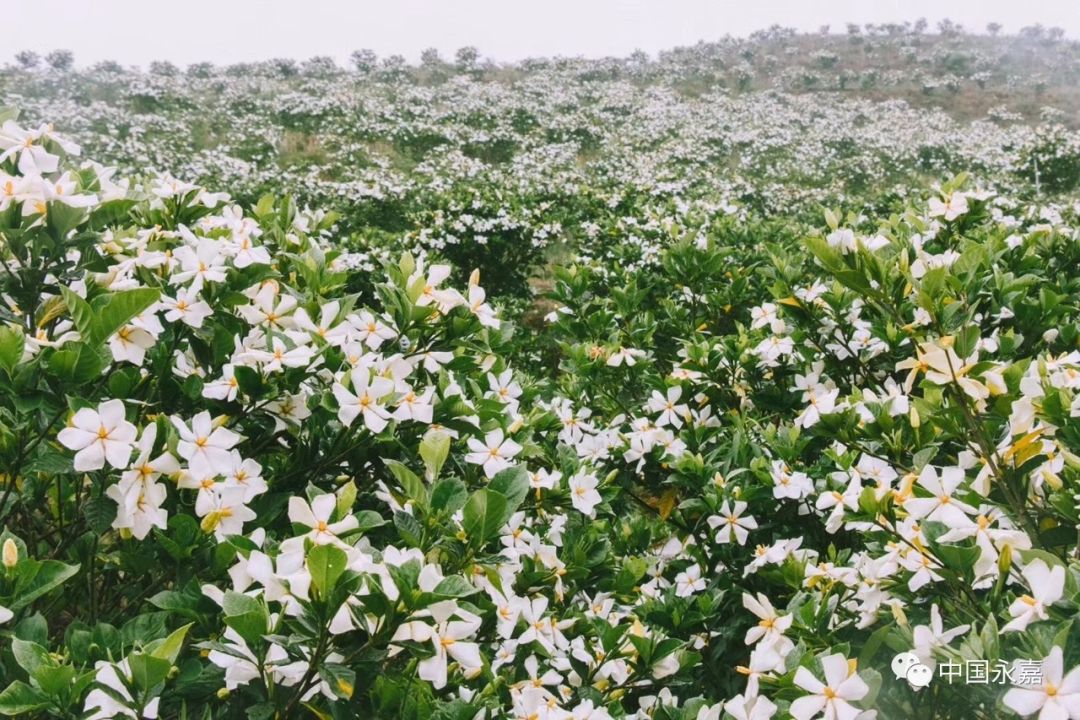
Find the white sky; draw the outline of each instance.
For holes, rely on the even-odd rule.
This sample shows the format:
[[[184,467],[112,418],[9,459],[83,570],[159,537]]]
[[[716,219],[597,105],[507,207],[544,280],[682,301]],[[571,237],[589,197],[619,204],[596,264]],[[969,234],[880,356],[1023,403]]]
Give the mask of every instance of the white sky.
[[[381,56],[397,53],[415,61],[423,48],[436,47],[447,57],[463,45],[477,45],[483,56],[506,62],[532,56],[581,55],[592,57],[629,54],[637,47],[651,53],[729,34],[743,36],[776,23],[811,31],[827,23],[840,32],[848,22],[897,22],[926,17],[932,26],[944,16],[980,32],[989,21],[1000,22],[1009,32],[1034,23],[1065,28],[1070,38],[1080,38],[1080,0],[761,0],[179,0],[5,0],[2,14],[6,31],[0,49],[0,62],[8,61],[17,50],[28,49],[43,52],[57,48],[72,49],[79,66],[106,59],[138,65],[163,58],[181,65],[204,60],[221,64],[274,57],[304,58],[328,54],[342,61],[356,48],[371,48]]]

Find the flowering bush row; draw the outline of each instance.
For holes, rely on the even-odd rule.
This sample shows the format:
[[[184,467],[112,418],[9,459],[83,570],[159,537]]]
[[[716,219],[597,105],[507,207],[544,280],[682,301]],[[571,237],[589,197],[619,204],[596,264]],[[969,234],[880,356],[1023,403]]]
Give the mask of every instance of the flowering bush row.
[[[1076,208],[1019,203],[958,176],[885,218],[829,210],[817,230],[772,232],[733,208],[702,203],[681,211],[694,222],[649,224],[646,243],[597,251],[554,272],[550,313],[539,330],[521,328],[488,302],[481,273],[463,274],[431,251],[375,264],[336,243],[336,217],[269,194],[250,206],[173,177],[120,178],[49,127],[23,127],[9,112],[0,127],[0,638],[0,714],[44,717],[323,717],[667,719],[1080,716],[1077,535],[1078,296]],[[1043,660],[1039,683],[912,686],[888,672],[892,654],[910,649],[927,664]]]
[[[1051,34],[992,38],[964,33],[950,25],[933,36],[911,26],[889,25],[846,34],[798,34],[778,27],[746,39],[729,38],[663,53],[657,58],[531,60],[508,66],[481,65],[468,52],[452,66],[429,56],[419,68],[357,54],[355,70],[336,68],[323,57],[302,65],[283,60],[221,68],[194,66],[187,72],[157,64],[146,73],[112,63],[85,69],[45,69],[30,56],[0,68],[0,94],[22,107],[28,123],[54,122],[99,160],[129,175],[151,170],[229,190],[237,203],[254,206],[263,194],[291,194],[299,203],[340,213],[335,243],[364,254],[358,260],[373,270],[404,252],[436,252],[456,268],[459,285],[478,267],[492,296],[529,296],[529,278],[554,257],[564,261],[582,249],[651,256],[667,243],[669,225],[698,225],[731,209],[742,215],[818,220],[820,204],[859,207],[876,214],[896,212],[924,181],[963,169],[978,173],[985,185],[1022,199],[1077,192],[1080,144],[1070,90],[1080,81],[1080,46]]]

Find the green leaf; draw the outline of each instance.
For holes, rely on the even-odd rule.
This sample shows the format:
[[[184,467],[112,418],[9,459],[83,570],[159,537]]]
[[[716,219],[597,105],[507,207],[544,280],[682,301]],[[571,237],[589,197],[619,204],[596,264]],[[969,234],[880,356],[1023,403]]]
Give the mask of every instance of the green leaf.
[[[25,337],[22,329],[15,325],[0,326],[0,366],[10,375],[18,365],[21,360],[25,344]]]
[[[242,394],[256,400],[261,396],[263,384],[261,375],[256,369],[246,366],[238,366],[234,368],[234,375],[239,389]]]
[[[505,520],[515,512],[529,492],[530,486],[527,471],[523,465],[517,465],[503,470],[496,474],[487,487],[501,494],[506,498]]]
[[[6,687],[0,694],[0,714],[8,716],[18,716],[44,709],[50,705],[50,699],[45,693],[21,681],[16,680]]]
[[[349,480],[340,490],[337,494],[337,501],[335,511],[337,517],[343,517],[350,513],[357,497],[358,491],[355,481]]]
[[[58,243],[63,242],[71,232],[86,219],[89,213],[85,208],[72,207],[61,202],[56,201],[48,203],[46,215],[46,229],[50,236]]]
[[[648,564],[644,559],[637,557],[630,557],[623,561],[622,565],[615,579],[614,588],[618,593],[625,594],[630,593],[635,585],[645,574],[648,568]]]
[[[268,631],[269,619],[264,605],[258,599],[228,590],[223,599],[222,608],[226,625],[232,628],[246,641],[250,643],[257,641]]]
[[[462,577],[458,575],[453,575],[445,578],[439,582],[432,592],[437,595],[449,598],[456,598],[465,597],[477,593],[478,589],[472,585]]]
[[[359,524],[357,530],[363,532],[386,525],[387,521],[383,518],[381,514],[373,510],[363,510],[355,514]]]
[[[440,432],[434,432],[428,434],[421,443],[419,453],[424,462],[428,481],[433,482],[438,476],[448,456],[451,444],[451,438],[448,433]]]
[[[971,356],[980,338],[980,328],[975,325],[967,325],[956,334],[954,350],[961,359],[965,359]]]
[[[99,352],[82,341],[68,344],[52,353],[48,361],[48,369],[64,381],[79,385],[100,377],[105,367],[106,361]]]
[[[884,625],[871,634],[864,644],[858,657],[858,665],[861,667],[869,667],[871,662],[878,652],[886,637],[892,629],[893,625]]]
[[[187,632],[193,626],[192,622],[177,629],[168,636],[159,642],[152,643],[146,647],[151,655],[157,658],[166,660],[171,664],[175,663],[183,644]]]
[[[92,306],[94,313],[91,342],[103,342],[141,313],[158,301],[161,292],[154,288],[137,288],[103,295],[94,299]]]
[[[394,515],[394,524],[402,539],[409,545],[415,547],[419,547],[423,536],[423,529],[419,522],[409,513],[401,511],[397,511]]]
[[[307,566],[312,578],[312,585],[323,598],[327,597],[347,567],[348,559],[344,551],[332,545],[317,545],[311,549],[307,557]]]
[[[94,314],[90,304],[76,293],[65,286],[60,286],[60,292],[65,304],[81,337],[85,341],[89,341],[93,333]]]
[[[139,652],[130,654],[127,658],[135,684],[140,688],[147,691],[151,690],[164,681],[168,675],[172,665],[170,661],[145,653]]]
[[[407,496],[412,499],[421,506],[426,506],[427,498],[426,488],[420,478],[402,463],[395,460],[387,459],[383,461],[397,480],[404,490]]]
[[[977,546],[963,546],[951,544],[935,544],[933,550],[947,567],[962,574],[971,570],[978,559],[981,551]]]
[[[57,665],[55,666],[42,666],[33,673],[33,678],[44,692],[52,697],[70,690],[76,674],[75,668],[70,665]]]
[[[478,545],[498,532],[504,523],[504,517],[507,506],[507,500],[503,495],[488,488],[482,488],[471,495],[464,508],[463,515],[463,528],[471,544]]]
[[[117,506],[115,501],[103,495],[88,500],[83,504],[82,511],[89,527],[97,534],[102,534],[110,529],[117,514]]]
[[[36,561],[27,559],[21,561],[17,567],[18,575],[15,582],[14,597],[9,609],[18,610],[27,606],[37,598],[57,588],[67,580],[78,573],[80,565],[69,565],[56,560]]]
[[[47,650],[37,643],[16,638],[12,640],[11,645],[12,652],[20,667],[32,676],[42,667],[54,664]]]
[[[867,487],[859,494],[858,505],[859,509],[864,513],[871,516],[876,516],[878,509],[878,503],[876,495],[876,488],[872,487]]]
[[[437,483],[432,490],[431,497],[431,507],[435,510],[444,512],[448,514],[452,514],[464,506],[468,496],[467,488],[461,480],[456,478],[445,478]]]
[[[171,612],[181,616],[193,619],[199,619],[199,614],[197,610],[201,597],[187,592],[172,590],[164,590],[150,597],[148,601],[157,608]]]

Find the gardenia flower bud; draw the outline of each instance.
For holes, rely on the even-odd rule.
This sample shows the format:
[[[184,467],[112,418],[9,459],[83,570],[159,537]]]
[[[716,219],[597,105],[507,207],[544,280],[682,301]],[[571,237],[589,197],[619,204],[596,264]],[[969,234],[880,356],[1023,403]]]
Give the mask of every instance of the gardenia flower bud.
[[[18,548],[13,539],[9,538],[3,542],[2,555],[2,559],[4,567],[9,569],[13,568],[17,565],[19,558],[19,553]]]

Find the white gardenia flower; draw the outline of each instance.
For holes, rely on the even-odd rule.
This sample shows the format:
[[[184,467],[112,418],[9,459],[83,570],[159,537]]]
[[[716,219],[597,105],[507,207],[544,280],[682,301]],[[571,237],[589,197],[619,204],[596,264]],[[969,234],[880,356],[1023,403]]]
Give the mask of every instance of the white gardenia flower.
[[[102,469],[106,462],[116,469],[126,469],[137,433],[136,427],[125,419],[125,406],[121,400],[115,399],[100,403],[96,411],[85,407],[74,414],[70,425],[59,432],[57,438],[62,445],[77,452],[74,458],[74,470],[81,472]]]
[[[432,605],[430,611],[435,624],[431,625],[421,621],[410,621],[399,626],[391,641],[407,640],[422,643],[431,642],[435,654],[419,662],[418,673],[420,678],[432,683],[433,688],[440,689],[446,686],[448,671],[447,667],[450,657],[457,662],[467,678],[477,674],[483,669],[483,661],[478,643],[464,641],[476,633],[482,623],[481,618],[457,607],[454,602]],[[455,616],[460,619],[451,620]]]
[[[746,696],[740,694],[723,704],[723,709],[737,720],[769,720],[776,714],[777,706],[765,696],[756,696],[752,695]],[[697,720],[703,720],[700,711]]]
[[[491,306],[485,302],[486,298],[486,293],[482,287],[474,284],[470,284],[466,303],[471,313],[475,315],[483,326],[498,329],[500,326],[500,322]]]
[[[669,424],[676,428],[680,428],[683,423],[683,419],[689,415],[689,407],[685,404],[677,404],[682,394],[682,387],[677,385],[667,389],[666,395],[654,390],[646,406],[646,411],[654,413],[659,412],[660,416],[655,421],[656,427],[663,427]]]
[[[222,374],[220,378],[204,385],[202,394],[204,398],[232,401],[236,399],[239,391],[239,383],[235,375],[235,365],[228,363],[222,366]]]
[[[944,216],[945,221],[951,221],[968,212],[967,196],[963,193],[959,192],[955,192],[945,197],[944,201],[939,198],[930,198],[928,202],[929,210],[930,217],[939,217]]]
[[[467,444],[470,451],[465,457],[466,462],[483,466],[486,477],[492,478],[500,471],[511,466],[511,459],[521,451],[522,447],[511,439],[504,437],[503,429],[496,429],[486,434],[483,442],[475,438],[469,438]]]
[[[775,303],[767,302],[759,306],[751,309],[751,329],[759,329],[765,327],[769,327],[771,332],[776,335],[780,335],[784,333],[786,329],[786,325],[783,319],[778,316],[778,307]]]
[[[519,405],[518,398],[522,395],[522,390],[518,383],[513,381],[513,373],[511,369],[507,369],[497,376],[492,373],[488,373],[487,378],[490,391],[485,396],[496,398],[507,406],[508,410],[512,413],[517,411]]]
[[[606,365],[612,367],[618,367],[624,364],[628,367],[636,365],[637,360],[646,356],[645,351],[637,349],[624,347],[620,346],[614,353],[612,353],[606,362]]]
[[[602,500],[597,488],[599,483],[597,477],[593,474],[581,471],[569,478],[568,482],[572,503],[575,509],[590,517],[595,517],[595,508]]]
[[[192,418],[190,427],[177,417],[171,418],[172,423],[181,436],[176,450],[188,464],[188,470],[194,480],[198,481],[229,473],[232,468],[231,449],[242,440],[241,436],[224,427],[215,427],[209,411],[204,411]]]
[[[190,282],[189,286],[193,292],[198,293],[207,282],[219,283],[225,281],[227,269],[219,242],[208,238],[198,238],[182,227],[181,232],[191,244],[178,247],[172,254],[179,263],[180,267],[178,272],[174,272],[170,279],[171,284],[183,285]]]
[[[1009,612],[1013,619],[1002,628],[1002,632],[1024,631],[1031,622],[1049,619],[1047,608],[1062,598],[1064,590],[1065,568],[1057,564],[1051,570],[1042,559],[1036,559],[1026,565],[1021,572],[1031,591],[1031,595],[1025,594],[1013,601],[1009,608]]]
[[[729,501],[725,499],[719,511],[719,515],[710,516],[707,521],[710,527],[714,529],[719,528],[716,538],[717,543],[730,543],[733,539],[740,545],[744,545],[748,537],[749,531],[758,527],[756,520],[751,516],[743,514],[747,508],[747,502],[737,501],[733,509],[729,506]]]
[[[552,471],[542,468],[537,471],[529,474],[529,478],[530,486],[538,493],[542,490],[549,490],[554,488],[562,478],[562,473],[558,471]]]
[[[800,500],[810,495],[814,489],[814,484],[804,472],[792,472],[788,466],[781,459],[772,462],[772,476],[774,483],[773,494],[776,499],[785,499]]]
[[[372,374],[368,367],[357,367],[348,374],[353,389],[349,390],[340,382],[334,383],[332,391],[339,404],[338,418],[345,426],[351,426],[355,418],[362,415],[366,427],[373,433],[381,432],[389,422],[390,412],[378,402],[394,391],[394,382],[388,378]]]
[[[197,329],[201,328],[205,320],[212,315],[213,311],[209,304],[201,300],[197,289],[190,287],[178,289],[175,299],[164,295],[159,302],[165,311],[164,317],[166,321],[173,322],[180,321],[189,326]]]
[[[744,592],[742,598],[742,605],[759,618],[759,623],[747,631],[745,638],[745,644],[750,645],[760,641],[766,644],[773,644],[783,639],[783,634],[791,625],[794,619],[792,615],[779,615],[767,597],[762,593],[758,593],[756,597]]]
[[[337,507],[337,496],[331,493],[317,496],[309,503],[301,497],[294,496],[289,499],[288,514],[291,522],[305,526],[311,529],[304,537],[311,539],[315,544],[344,544],[339,539],[340,535],[347,533],[359,527],[359,522],[351,513],[335,523],[330,521]]]
[[[119,717],[136,719],[145,718],[152,720],[158,717],[158,707],[161,697],[153,697],[144,706],[135,700],[129,688],[135,685],[129,662],[125,659],[115,664],[99,660],[95,665],[94,683],[105,687],[92,689],[87,695],[84,704],[83,711],[92,713],[86,716],[86,720],[102,720]]]
[[[847,658],[838,653],[820,658],[825,677],[825,683],[818,679],[806,667],[800,667],[797,671],[794,680],[795,685],[811,693],[792,702],[789,711],[795,720],[810,720],[819,716],[829,720],[853,720],[862,712],[851,703],[860,700],[868,694],[870,688],[853,670]]]
[[[676,575],[675,581],[676,591],[676,597],[688,597],[705,589],[706,584],[701,575],[701,569],[699,564],[695,563]]]
[[[142,366],[147,351],[156,344],[156,337],[145,330],[133,324],[129,324],[122,327],[110,337],[108,344],[114,361],[119,362],[129,362],[137,366]]]
[[[1003,698],[1004,705],[1023,717],[1036,717],[1040,720],[1060,720],[1080,718],[1080,667],[1073,667],[1068,673],[1064,674],[1062,649],[1056,645],[1042,661],[1042,681],[1037,685],[1022,685],[1010,689]]]
[[[308,333],[313,338],[319,338],[331,345],[341,347],[349,337],[350,327],[348,323],[343,322],[335,324],[340,311],[340,302],[332,301],[321,305],[318,324],[316,324],[304,308],[297,309],[294,315],[294,321],[297,329]]]
[[[794,420],[797,427],[809,428],[818,422],[822,415],[830,414],[836,411],[836,404],[839,394],[839,389],[829,389],[823,386],[808,388],[804,394],[804,400],[809,404],[800,415]]]
[[[936,603],[931,606],[931,618],[930,625],[920,625],[913,628],[913,651],[923,663],[927,665],[933,670],[936,666],[936,661],[933,656],[934,651],[947,647],[950,642],[966,633],[971,628],[967,623],[945,631],[940,611]]]
[[[912,517],[940,522],[952,529],[973,524],[968,516],[977,514],[977,510],[952,496],[965,479],[964,469],[957,467],[946,467],[941,469],[940,478],[934,466],[927,465],[920,473],[916,484],[933,494],[930,498],[912,496],[904,502],[903,507]]]
[[[168,496],[165,485],[157,481],[160,476],[177,473],[181,466],[170,453],[164,452],[154,459],[150,458],[157,436],[157,425],[152,423],[146,426],[138,443],[139,454],[129,469],[123,473],[119,482],[106,489],[106,495],[117,503],[117,516],[111,526],[117,529],[128,529],[136,539],[144,539],[153,527],[163,529],[167,528],[167,513],[161,506]]]
[[[213,531],[220,543],[226,536],[242,534],[244,523],[253,520],[257,517],[255,513],[245,505],[246,488],[236,486],[229,486],[219,483],[214,488],[211,496],[208,510],[203,518],[202,529],[207,532]]]

